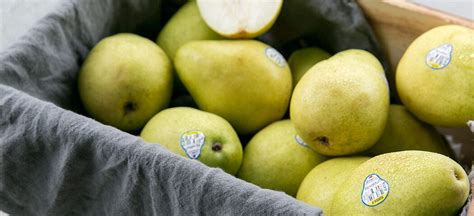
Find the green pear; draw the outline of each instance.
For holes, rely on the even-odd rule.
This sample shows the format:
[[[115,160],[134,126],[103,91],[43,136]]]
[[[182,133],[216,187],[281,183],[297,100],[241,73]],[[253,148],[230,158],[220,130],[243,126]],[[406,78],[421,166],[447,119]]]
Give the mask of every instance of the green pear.
[[[211,167],[218,167],[230,174],[235,175],[240,167],[242,160],[242,147],[237,134],[229,123],[224,119],[214,114],[187,107],[177,107],[163,110],[154,116],[144,127],[140,135],[145,141],[160,144],[172,152],[190,159],[195,159]]]
[[[461,127],[466,126],[467,122],[474,119],[474,30],[466,27],[454,25],[447,25],[434,28],[426,32],[413,41],[402,56],[398,65],[396,75],[396,87],[401,100],[408,110],[421,120],[433,125],[451,127]]]
[[[334,197],[331,211],[331,215],[455,215],[465,202],[469,194],[470,184],[466,173],[461,166],[451,159],[438,153],[410,150],[383,154],[372,158],[356,168],[343,184],[339,188]]]
[[[325,51],[317,47],[311,47],[307,48],[301,49],[294,51],[289,58],[288,63],[292,73],[293,77],[293,86],[295,86],[301,78],[312,66],[321,61],[329,58],[331,55]]]
[[[388,119],[383,135],[375,145],[368,150],[368,153],[375,156],[381,154],[391,152],[407,150],[421,150],[439,153],[447,156],[451,156],[451,151],[445,142],[441,134],[438,133],[434,127],[423,122],[414,117],[403,105],[390,105]]]
[[[318,154],[312,150],[297,136],[294,128],[290,120],[282,120],[273,123],[263,129],[256,134],[247,145],[244,150],[244,157],[241,168],[238,174],[239,178],[255,184],[264,188],[282,191],[294,197],[301,182],[308,172],[319,163],[323,162],[326,158]]]
[[[343,59],[335,56],[314,65],[302,78],[296,86],[292,96],[290,108],[290,117],[295,126],[297,132],[308,145],[312,146],[314,150],[323,155],[336,156],[347,155],[361,152],[373,146],[381,136],[387,120],[389,105],[389,93],[384,74],[379,72],[379,68],[375,66],[370,62]]]
[[[188,42],[198,40],[214,40],[223,39],[223,37],[218,34],[208,27],[207,25],[201,17],[196,3],[195,1],[190,1],[181,7],[170,19],[162,29],[157,39],[157,43],[168,55],[173,60],[178,48]]]
[[[172,88],[172,67],[170,61],[161,48],[148,39],[132,34],[124,33],[108,37],[100,41],[91,51],[83,64],[78,77],[78,87],[80,97],[85,109],[92,117],[101,122],[118,128],[125,131],[133,131],[141,129],[154,114],[167,107],[170,100]]]
[[[252,40],[222,41],[196,41],[188,43],[180,48],[176,55],[174,63],[179,77],[197,104],[200,109],[219,115],[229,121],[239,134],[249,134],[254,133],[272,122],[282,118],[287,109],[292,89],[291,73],[285,59],[273,48],[261,42]]]
[[[351,174],[353,170],[354,170],[366,161],[370,159],[370,157],[340,157],[328,160],[314,167],[304,178],[298,190],[296,198],[304,202],[322,209],[325,215],[331,215],[330,211],[331,209],[332,201],[337,190]]]

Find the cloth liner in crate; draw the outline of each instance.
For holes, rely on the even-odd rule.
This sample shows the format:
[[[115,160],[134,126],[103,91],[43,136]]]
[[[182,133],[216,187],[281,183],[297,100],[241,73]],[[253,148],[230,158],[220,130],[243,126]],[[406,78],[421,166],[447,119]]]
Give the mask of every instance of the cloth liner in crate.
[[[303,203],[281,192],[264,189],[238,179],[215,168],[210,168],[197,161],[184,158],[171,153],[159,145],[147,144],[140,138],[103,124],[77,113],[83,113],[77,91],[76,78],[81,65],[91,48],[102,38],[120,32],[134,32],[154,40],[166,20],[183,2],[158,0],[72,0],[61,2],[55,10],[42,19],[18,41],[0,55],[0,210],[15,215],[194,215],[198,214],[221,215],[322,215],[321,210]],[[259,39],[278,49],[288,58],[288,53],[302,45],[317,45],[333,53],[350,48],[366,49],[382,59],[374,36],[361,11],[354,0],[292,0],[285,2],[281,14],[273,28]]]

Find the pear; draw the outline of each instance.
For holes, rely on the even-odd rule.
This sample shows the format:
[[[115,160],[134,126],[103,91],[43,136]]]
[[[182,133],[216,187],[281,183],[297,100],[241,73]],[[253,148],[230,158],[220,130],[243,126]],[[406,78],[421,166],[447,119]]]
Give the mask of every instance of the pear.
[[[459,127],[466,126],[467,122],[474,119],[474,30],[466,27],[454,25],[447,25],[434,28],[426,32],[413,41],[403,55],[397,68],[396,77],[396,87],[401,100],[408,110],[421,120],[433,125],[451,127]]]
[[[287,109],[292,88],[291,73],[285,59],[273,48],[261,42],[252,40],[222,41],[196,41],[188,43],[179,49],[175,58],[175,67],[180,79],[195,101],[200,109],[219,115],[229,121],[239,134],[253,134],[270,123],[282,118]]]
[[[197,0],[198,7],[201,15],[207,24],[214,30],[225,37],[232,38],[254,38],[266,32],[273,25],[279,14],[284,0],[238,0],[240,1],[232,0]]]
[[[171,151],[177,154],[188,158],[197,160],[211,167],[218,167],[230,174],[235,175],[240,167],[242,160],[242,146],[236,133],[228,122],[224,119],[214,114],[187,107],[176,107],[163,110],[154,116],[144,127],[140,135],[147,142],[160,144]]]
[[[371,158],[369,157],[341,157],[328,160],[314,167],[304,178],[298,190],[296,198],[304,202],[322,209],[325,215],[331,215],[331,209],[332,201],[337,190],[358,166]]]
[[[310,68],[317,63],[323,60],[328,59],[331,55],[325,51],[317,47],[310,47],[301,49],[294,51],[288,59],[288,63],[292,73],[293,77],[293,86],[295,86],[301,78],[308,70]]]
[[[295,126],[297,132],[308,145],[312,146],[314,150],[321,154],[331,156],[338,156],[359,153],[373,146],[381,136],[387,120],[389,104],[389,95],[385,75],[379,72],[379,68],[366,61],[351,60],[340,58],[335,56],[314,65],[302,78],[296,86],[292,96],[290,108],[290,117]]]
[[[334,197],[331,209],[331,215],[455,215],[464,204],[469,194],[470,186],[467,175],[460,165],[446,156],[436,153],[421,151],[401,151],[379,155],[370,159],[356,168],[343,184],[339,188]]]
[[[264,188],[282,191],[294,197],[301,182],[308,172],[319,163],[323,162],[326,158],[318,154],[309,148],[299,137],[296,133],[294,128],[290,120],[282,120],[273,123],[258,132],[250,141],[244,149],[244,156],[241,169],[238,174],[239,178],[255,184]]]
[[[195,1],[191,1],[182,6],[170,19],[162,29],[157,39],[157,43],[167,54],[173,60],[178,48],[188,42],[198,40],[214,40],[223,39],[223,37],[218,34],[208,27],[207,25],[201,17],[196,3]]]
[[[125,131],[133,131],[141,129],[154,114],[167,107],[170,100],[172,88],[172,67],[169,59],[160,47],[148,39],[132,34],[124,33],[108,37],[100,41],[91,51],[83,64],[78,77],[78,87],[80,97],[85,109],[92,117],[101,122],[118,128]]]
[[[388,119],[386,127],[382,136],[376,144],[368,150],[368,153],[375,156],[381,154],[391,152],[407,150],[421,150],[439,153],[447,156],[451,156],[451,151],[445,142],[441,134],[438,133],[434,127],[419,120],[415,117],[403,106],[393,104],[395,105],[390,105]]]

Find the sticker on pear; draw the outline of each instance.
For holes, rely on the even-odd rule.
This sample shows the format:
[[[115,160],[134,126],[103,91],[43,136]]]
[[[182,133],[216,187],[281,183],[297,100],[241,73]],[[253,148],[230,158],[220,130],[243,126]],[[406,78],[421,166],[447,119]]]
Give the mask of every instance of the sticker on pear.
[[[205,142],[205,134],[200,131],[188,131],[184,133],[183,134],[180,139],[180,145],[190,159],[198,159],[201,153],[202,148]]]
[[[364,205],[371,207],[374,207],[380,204],[387,199],[390,190],[388,182],[383,179],[378,175],[376,174],[371,174],[366,177],[364,181],[361,195],[361,199]]]

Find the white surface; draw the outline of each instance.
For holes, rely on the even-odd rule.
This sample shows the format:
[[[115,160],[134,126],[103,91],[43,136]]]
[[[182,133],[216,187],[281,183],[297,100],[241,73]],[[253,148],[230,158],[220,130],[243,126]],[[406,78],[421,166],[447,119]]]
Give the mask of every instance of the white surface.
[[[29,29],[40,19],[46,15],[50,11],[54,9],[55,5],[62,0],[0,0],[0,52],[6,48],[25,33]]]
[[[456,16],[469,19],[474,21],[474,0],[410,0],[410,2],[413,2],[434,9],[441,11],[443,11]]]

